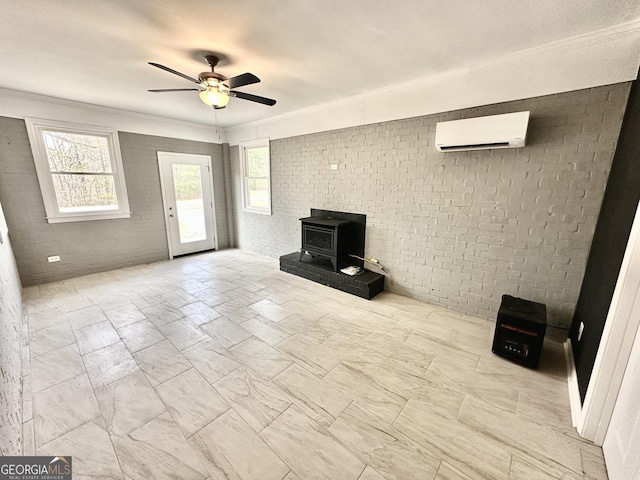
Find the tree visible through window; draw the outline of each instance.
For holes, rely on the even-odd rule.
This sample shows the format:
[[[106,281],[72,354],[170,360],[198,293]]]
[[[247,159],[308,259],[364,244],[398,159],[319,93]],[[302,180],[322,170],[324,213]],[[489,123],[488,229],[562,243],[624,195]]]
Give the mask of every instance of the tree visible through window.
[[[245,143],[240,145],[240,152],[244,183],[243,194],[244,210],[249,212],[271,214],[270,169],[270,156],[268,140],[253,141],[255,142]]]
[[[60,212],[69,212],[93,209],[97,207],[101,209],[118,209],[116,190],[106,138],[100,137],[74,134],[63,132],[43,131],[43,137],[57,201]]]
[[[268,164],[269,162],[268,147],[259,147],[247,149],[247,161],[249,173],[249,205],[252,207],[265,208],[269,208],[270,199],[269,198],[269,173]]]
[[[116,131],[106,129],[33,119],[26,119],[35,162],[47,214],[49,223],[110,218],[130,217]]]

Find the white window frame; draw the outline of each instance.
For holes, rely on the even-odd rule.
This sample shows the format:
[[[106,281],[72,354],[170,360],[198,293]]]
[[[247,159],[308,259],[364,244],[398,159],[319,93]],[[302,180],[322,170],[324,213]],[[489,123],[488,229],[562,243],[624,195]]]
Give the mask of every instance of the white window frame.
[[[270,145],[268,137],[251,141],[243,142],[239,143],[239,154],[242,179],[242,189],[243,211],[267,215],[271,215],[272,213],[271,181],[270,162]],[[246,164],[247,157],[246,153],[247,149],[256,148],[260,147],[267,147],[268,157],[267,156],[268,182],[268,207],[266,208],[257,207],[249,205],[249,183],[250,177],[248,175],[247,162]]]
[[[117,130],[104,127],[84,125],[67,122],[26,117],[25,121],[34,159],[37,174],[44,203],[48,223],[57,223],[127,218],[131,216],[125,182]],[[44,130],[65,132],[74,134],[104,137],[107,141],[118,206],[118,210],[110,209],[74,212],[60,212],[55,193],[52,176],[42,134]]]

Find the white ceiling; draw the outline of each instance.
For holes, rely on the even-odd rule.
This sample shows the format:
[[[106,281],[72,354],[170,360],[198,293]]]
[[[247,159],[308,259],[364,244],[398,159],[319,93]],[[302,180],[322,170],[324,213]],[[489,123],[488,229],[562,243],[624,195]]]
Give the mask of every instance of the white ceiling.
[[[164,117],[226,127],[290,113],[399,83],[439,74],[457,68],[471,67],[501,56],[640,19],[639,0],[540,0],[533,2],[506,0],[397,0],[392,2],[376,0],[121,0],[2,0],[0,19],[0,88],[15,90]],[[146,64],[152,60],[194,77],[208,69],[203,56],[210,51],[224,57],[216,71],[230,77],[246,72],[254,73],[263,81],[237,90],[277,99],[274,108],[233,98],[226,109],[215,112],[200,102],[196,92],[148,93],[148,88],[189,88],[194,84]]]

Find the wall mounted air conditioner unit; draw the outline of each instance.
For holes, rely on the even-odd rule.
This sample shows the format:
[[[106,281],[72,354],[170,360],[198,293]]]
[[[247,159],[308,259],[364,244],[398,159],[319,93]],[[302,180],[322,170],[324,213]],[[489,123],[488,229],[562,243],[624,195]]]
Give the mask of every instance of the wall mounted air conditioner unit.
[[[526,136],[530,111],[512,113],[436,123],[436,149],[442,152],[506,148],[517,148],[525,146]]]

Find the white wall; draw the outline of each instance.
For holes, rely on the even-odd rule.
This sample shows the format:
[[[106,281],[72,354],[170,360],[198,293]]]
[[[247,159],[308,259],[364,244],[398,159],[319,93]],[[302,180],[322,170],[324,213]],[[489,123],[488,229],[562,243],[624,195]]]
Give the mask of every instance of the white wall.
[[[0,455],[22,455],[22,365],[21,348],[22,314],[21,286],[13,253],[1,205],[0,207],[0,380]]]

